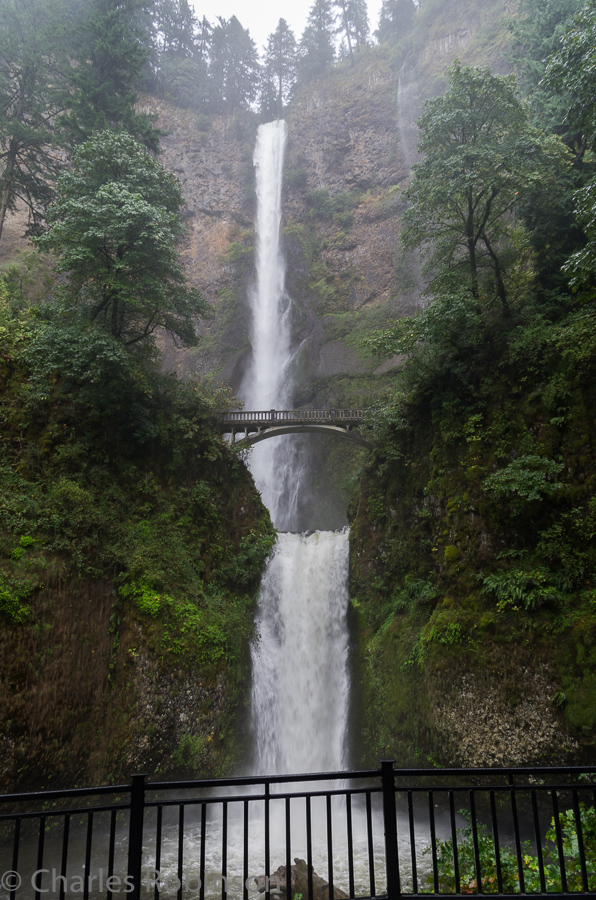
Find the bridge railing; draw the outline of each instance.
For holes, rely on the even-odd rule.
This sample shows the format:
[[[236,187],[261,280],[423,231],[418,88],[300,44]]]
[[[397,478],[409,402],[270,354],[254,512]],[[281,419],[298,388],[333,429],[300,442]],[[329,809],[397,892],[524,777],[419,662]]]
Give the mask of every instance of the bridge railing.
[[[573,897],[596,894],[596,767],[576,768],[396,770],[390,760],[376,770],[309,775],[150,783],[140,774],[127,784],[99,788],[0,796],[0,897],[4,900],[78,897],[111,900],[121,894],[137,900],[142,897],[211,900],[251,900],[261,888],[266,900],[283,895],[286,871],[296,879],[292,892],[306,900],[346,897],[352,898],[440,896],[467,897],[471,893],[495,893],[502,897]]]
[[[222,424],[238,425],[253,424],[273,424],[287,422],[308,422],[327,423],[335,421],[352,423],[365,420],[365,410],[357,409],[315,409],[281,410],[272,409],[265,411],[225,411],[218,414],[218,421]]]

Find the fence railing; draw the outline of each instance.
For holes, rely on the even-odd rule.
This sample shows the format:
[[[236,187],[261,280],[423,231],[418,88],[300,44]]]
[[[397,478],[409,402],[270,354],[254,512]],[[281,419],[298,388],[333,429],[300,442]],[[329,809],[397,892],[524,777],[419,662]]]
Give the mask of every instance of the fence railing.
[[[265,411],[242,411],[234,412],[226,411],[218,414],[218,420],[221,425],[228,424],[232,425],[259,424],[280,424],[286,422],[308,422],[328,424],[333,422],[348,423],[354,423],[363,421],[365,417],[365,411],[360,409],[315,409],[281,410],[272,409]]]
[[[137,774],[129,784],[86,789],[0,796],[0,899],[7,900],[78,897],[110,900],[119,896],[211,900],[248,900],[262,893],[266,900],[280,896],[295,900],[436,896],[468,897],[470,893],[497,894],[501,897],[573,897],[596,894],[596,768],[435,769],[395,769],[392,761],[384,761],[378,770],[286,776],[154,783]]]

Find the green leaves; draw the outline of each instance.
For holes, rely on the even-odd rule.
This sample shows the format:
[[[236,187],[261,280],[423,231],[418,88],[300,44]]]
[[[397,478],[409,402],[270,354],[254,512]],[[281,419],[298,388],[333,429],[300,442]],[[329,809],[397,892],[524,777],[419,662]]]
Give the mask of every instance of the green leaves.
[[[564,468],[563,463],[534,454],[526,454],[514,460],[495,474],[489,476],[484,482],[484,489],[495,496],[513,498],[515,504],[514,511],[519,511],[520,501],[524,502],[539,501],[545,498],[554,497],[563,487],[562,483],[554,481]]]
[[[59,254],[58,271],[68,273],[70,279],[61,292],[65,308],[74,306],[85,312],[91,322],[104,327],[117,339],[129,346],[151,337],[157,328],[164,328],[189,346],[197,342],[192,319],[206,312],[207,307],[196,289],[187,286],[178,259],[177,242],[183,230],[180,208],[183,202],[179,183],[130,135],[103,132],[95,135],[74,153],[72,170],[62,174],[58,183],[58,199],[49,213],[50,229],[37,241],[41,247]]]
[[[449,71],[450,83],[445,95],[427,102],[425,111],[418,123],[422,133],[418,148],[425,158],[414,168],[415,176],[405,195],[411,205],[405,214],[404,243],[406,247],[422,247],[427,257],[427,271],[436,278],[456,275],[461,284],[462,278],[475,299],[479,298],[483,273],[489,272],[489,284],[499,297],[505,315],[509,315],[506,247],[512,243],[514,232],[510,216],[525,195],[554,184],[557,170],[567,164],[567,150],[558,138],[544,135],[529,124],[528,112],[516,95],[514,78],[494,75],[489,69],[462,68],[457,61]]]

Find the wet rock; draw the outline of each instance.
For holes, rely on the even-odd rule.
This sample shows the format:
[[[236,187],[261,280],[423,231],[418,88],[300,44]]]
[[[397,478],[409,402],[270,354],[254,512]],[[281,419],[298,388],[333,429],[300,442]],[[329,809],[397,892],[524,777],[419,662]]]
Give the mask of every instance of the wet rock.
[[[289,899],[299,895],[304,898],[309,896],[309,869],[305,860],[294,858],[295,865],[291,867],[290,882],[290,893],[288,898],[288,886],[287,881],[286,866],[281,866],[269,877],[269,886],[272,897],[282,897]],[[330,884],[316,873],[311,866],[312,878],[312,900],[335,900],[347,900],[348,894],[334,886],[333,892],[330,896]],[[267,886],[267,878],[262,874],[254,879],[259,893],[265,893]]]

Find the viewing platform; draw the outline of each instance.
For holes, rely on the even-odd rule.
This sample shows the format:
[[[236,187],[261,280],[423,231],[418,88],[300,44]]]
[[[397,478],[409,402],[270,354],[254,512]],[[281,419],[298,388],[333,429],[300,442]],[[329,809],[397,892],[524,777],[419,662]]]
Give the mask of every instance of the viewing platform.
[[[278,410],[273,409],[265,411],[251,411],[221,412],[218,417],[218,423],[221,433],[231,435],[232,443],[254,444],[269,438],[284,434],[307,433],[321,433],[338,435],[366,447],[372,447],[372,442],[354,430],[363,425],[365,418],[365,411],[360,409],[318,409]],[[236,435],[242,435],[241,441],[236,441]]]

